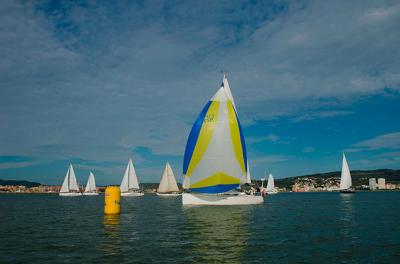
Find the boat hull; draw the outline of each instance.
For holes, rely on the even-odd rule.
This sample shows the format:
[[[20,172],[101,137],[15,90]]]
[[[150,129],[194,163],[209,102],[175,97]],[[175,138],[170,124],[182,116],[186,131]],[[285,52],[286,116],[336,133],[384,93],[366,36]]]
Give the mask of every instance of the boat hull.
[[[96,196],[100,194],[96,193],[83,193],[83,195],[88,196]]]
[[[182,201],[183,205],[243,205],[262,204],[264,201],[262,196],[249,195],[245,194],[233,195],[205,195],[201,194],[183,193],[182,196]]]
[[[341,193],[355,193],[354,189],[350,188],[348,189],[338,191]]]
[[[145,194],[142,192],[125,192],[120,194],[122,195],[120,196],[129,197],[137,197],[142,196]]]
[[[163,197],[174,197],[181,196],[181,194],[179,193],[156,193],[158,196]]]
[[[81,196],[82,194],[83,193],[69,192],[67,193],[59,193],[59,196],[68,197]]]

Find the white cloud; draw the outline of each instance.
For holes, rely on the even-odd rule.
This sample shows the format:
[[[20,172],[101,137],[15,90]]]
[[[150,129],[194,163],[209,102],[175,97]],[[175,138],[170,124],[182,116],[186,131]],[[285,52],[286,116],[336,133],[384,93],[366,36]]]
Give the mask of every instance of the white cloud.
[[[264,165],[265,166],[272,163],[276,163],[283,162],[288,160],[290,159],[286,156],[282,155],[264,155],[266,156],[255,158],[253,158],[250,160],[251,164],[249,165],[254,166],[260,166]]]
[[[393,132],[395,133],[390,133],[377,136],[373,138],[359,142],[350,146],[350,148],[345,151],[351,152],[368,151],[380,149],[400,149],[400,132]]]

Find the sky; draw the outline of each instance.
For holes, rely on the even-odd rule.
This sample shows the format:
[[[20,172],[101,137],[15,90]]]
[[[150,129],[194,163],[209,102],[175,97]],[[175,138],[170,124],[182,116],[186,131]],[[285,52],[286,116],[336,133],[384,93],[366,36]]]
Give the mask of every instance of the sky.
[[[132,157],[140,182],[158,182],[167,160],[171,165],[179,182],[182,178],[183,153],[192,124],[203,107],[221,85],[223,71],[227,73],[246,141],[252,178],[260,178],[270,172],[277,178],[340,170],[342,151],[346,152],[351,170],[400,168],[400,2],[394,1],[188,1],[0,1],[0,178],[35,181],[45,184],[60,185],[71,161],[81,184],[85,183],[90,171],[94,172],[98,185],[119,184],[129,158]]]

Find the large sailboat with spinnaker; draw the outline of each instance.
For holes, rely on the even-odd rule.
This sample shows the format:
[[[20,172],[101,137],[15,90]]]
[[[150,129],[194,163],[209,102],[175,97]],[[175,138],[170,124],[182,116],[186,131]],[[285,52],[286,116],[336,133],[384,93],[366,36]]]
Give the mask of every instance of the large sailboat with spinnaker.
[[[241,126],[239,121],[235,104],[226,76],[224,76],[221,86],[216,93],[204,107],[197,118],[193,126],[189,135],[184,155],[183,170],[184,177],[183,188],[187,191],[182,194],[182,201],[183,205],[235,205],[258,204],[263,203],[263,197],[238,191],[239,186],[249,181],[248,174],[248,170],[247,155],[245,141]]]

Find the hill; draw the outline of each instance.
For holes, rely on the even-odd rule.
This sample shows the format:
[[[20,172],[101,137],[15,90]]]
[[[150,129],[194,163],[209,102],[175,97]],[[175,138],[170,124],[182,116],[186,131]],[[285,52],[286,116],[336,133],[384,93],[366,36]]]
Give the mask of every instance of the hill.
[[[6,186],[4,185],[19,186],[26,186],[27,188],[40,186],[41,185],[40,183],[21,180],[4,180],[0,179],[0,185]]]

